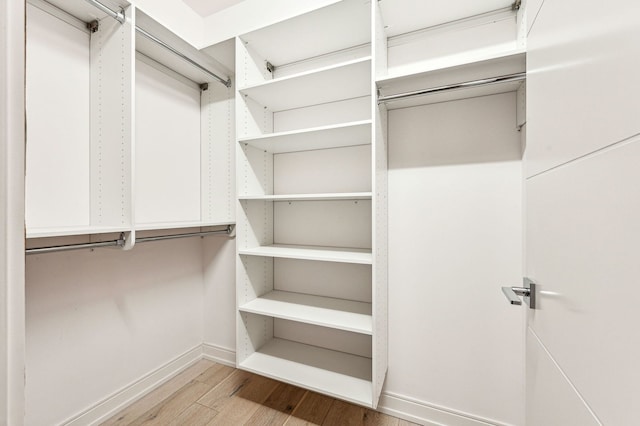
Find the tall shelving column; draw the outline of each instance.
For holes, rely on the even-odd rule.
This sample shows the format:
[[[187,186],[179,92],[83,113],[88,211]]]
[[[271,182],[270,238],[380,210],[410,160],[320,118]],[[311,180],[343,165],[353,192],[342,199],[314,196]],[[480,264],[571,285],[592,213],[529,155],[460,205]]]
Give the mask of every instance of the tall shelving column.
[[[375,83],[372,56],[372,5],[361,0],[346,0],[243,35],[236,39],[236,111],[238,204],[237,209],[237,367],[370,407],[376,407],[387,367],[386,306],[386,151],[384,140],[373,136],[379,116],[374,94]]]

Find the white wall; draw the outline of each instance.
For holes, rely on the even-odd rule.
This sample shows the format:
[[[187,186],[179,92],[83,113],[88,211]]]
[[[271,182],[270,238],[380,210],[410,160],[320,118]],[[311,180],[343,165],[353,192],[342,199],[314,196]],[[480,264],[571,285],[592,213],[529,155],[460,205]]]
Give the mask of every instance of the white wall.
[[[20,426],[24,415],[23,391],[24,387],[24,221],[24,105],[24,2],[7,1],[0,4],[0,424]]]
[[[27,349],[26,424],[35,426],[57,424],[78,414],[202,343],[203,335],[203,320],[202,241],[197,238],[138,244],[134,250],[101,249],[27,256]]]
[[[523,424],[524,403],[523,362],[523,311],[509,306],[500,290],[501,285],[518,285],[521,281],[521,257],[522,237],[520,137],[516,129],[516,93],[505,94],[389,111],[389,368],[383,405],[393,405],[395,400],[414,401],[426,416],[432,407],[498,423]],[[445,416],[447,424],[463,421],[453,416]]]

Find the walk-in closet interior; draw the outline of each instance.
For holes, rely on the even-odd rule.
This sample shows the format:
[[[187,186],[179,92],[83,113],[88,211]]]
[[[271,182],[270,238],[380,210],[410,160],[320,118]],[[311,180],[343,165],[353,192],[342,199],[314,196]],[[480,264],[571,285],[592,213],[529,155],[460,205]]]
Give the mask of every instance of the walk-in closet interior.
[[[530,340],[526,324],[540,314],[526,306],[510,306],[499,287],[522,286],[527,266],[527,179],[549,170],[536,161],[553,150],[538,142],[527,163],[527,127],[537,139],[550,127],[542,83],[564,50],[549,48],[559,18],[571,20],[571,0],[311,0],[251,0],[223,2],[191,0],[26,0],[24,7],[24,89],[26,145],[24,156],[25,254],[21,340],[24,383],[13,394],[15,426],[98,425],[203,358],[423,425],[542,425],[525,407],[525,392],[538,377],[525,357]],[[542,367],[538,371],[562,370],[567,364]],[[537,91],[527,95],[529,78]],[[536,287],[514,288],[520,295]]]

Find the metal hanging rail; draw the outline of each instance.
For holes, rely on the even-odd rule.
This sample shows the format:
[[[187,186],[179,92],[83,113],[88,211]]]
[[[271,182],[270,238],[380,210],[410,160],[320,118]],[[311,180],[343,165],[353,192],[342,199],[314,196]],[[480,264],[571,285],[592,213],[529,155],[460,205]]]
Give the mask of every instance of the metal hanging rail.
[[[97,0],[84,0],[116,20],[122,24],[124,24],[125,20],[125,14],[123,9],[117,12],[111,9]]]
[[[445,92],[455,90],[491,85],[495,84],[512,82],[526,80],[526,72],[524,72],[489,78],[442,86],[391,95],[383,96],[378,96],[378,103],[391,102],[413,97],[422,96]]]
[[[227,87],[231,87],[231,78],[224,79],[204,67],[190,58],[180,52],[161,40],[149,33],[145,30],[137,26],[135,27],[136,31],[145,37],[152,41],[171,52],[185,61],[199,69],[205,73],[209,75],[219,82]]]
[[[135,30],[145,37],[159,45],[208,75],[214,78],[214,79],[227,87],[231,87],[231,79],[228,77],[225,79],[219,76],[180,52],[176,49],[149,33],[145,30],[137,26],[136,25]],[[125,21],[125,15],[124,10],[116,11],[113,10],[96,0],[84,0],[116,20],[123,25]]]
[[[75,244],[54,246],[34,248],[30,248],[25,250],[26,255],[40,254],[75,250],[86,249],[91,249],[105,247],[124,247],[125,243],[124,233],[121,233],[118,239],[114,240],[99,242]],[[188,233],[137,238],[135,243],[142,243],[156,241],[195,237],[203,237],[213,235],[233,235],[235,225],[228,225],[225,230],[207,231]]]

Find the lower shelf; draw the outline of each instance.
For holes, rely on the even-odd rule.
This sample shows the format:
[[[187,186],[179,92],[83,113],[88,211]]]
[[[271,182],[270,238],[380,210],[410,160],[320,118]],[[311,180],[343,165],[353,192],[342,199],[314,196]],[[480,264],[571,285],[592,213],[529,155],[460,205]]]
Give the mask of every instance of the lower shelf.
[[[372,363],[371,359],[281,339],[274,338],[240,364],[239,368],[275,379],[325,394],[357,404],[371,407],[373,403],[372,398]]]

